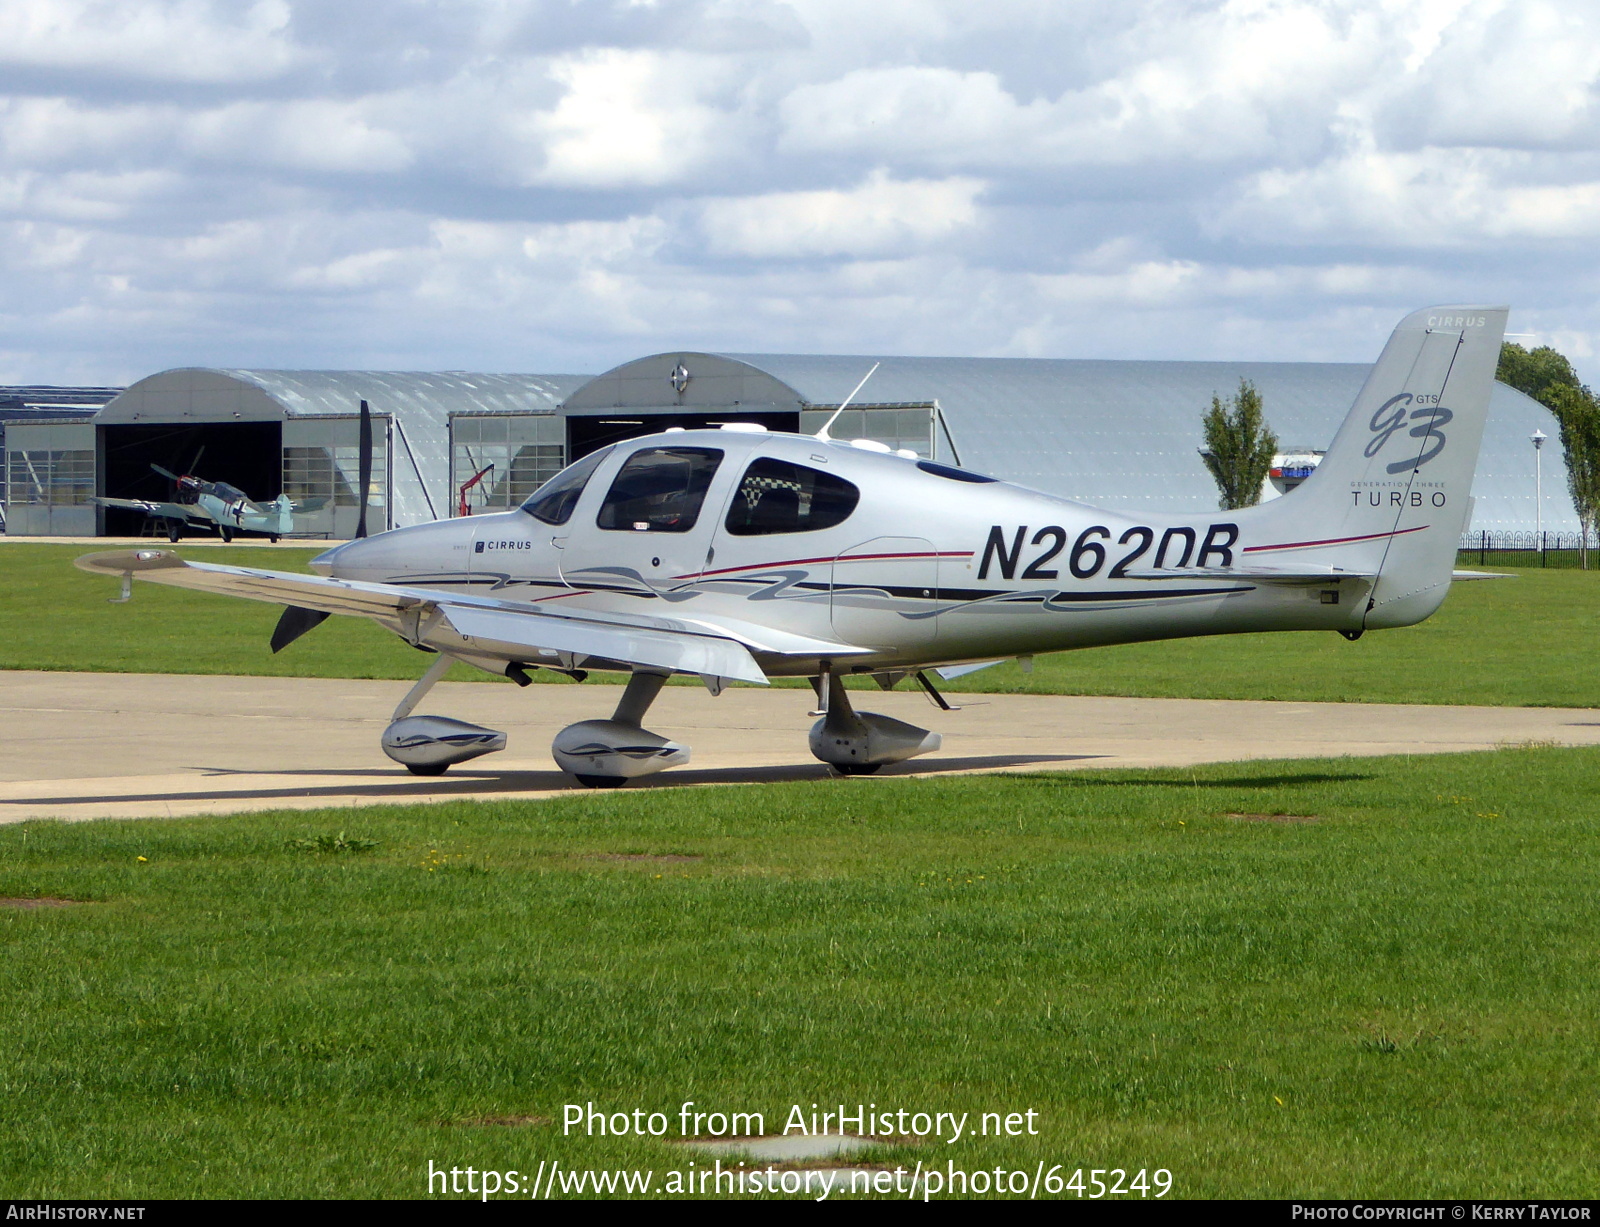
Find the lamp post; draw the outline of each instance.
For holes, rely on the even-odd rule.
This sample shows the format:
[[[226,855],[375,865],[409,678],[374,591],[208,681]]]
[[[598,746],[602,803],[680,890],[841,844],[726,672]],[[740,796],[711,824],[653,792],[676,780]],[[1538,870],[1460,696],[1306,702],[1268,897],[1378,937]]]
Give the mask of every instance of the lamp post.
[[[1536,453],[1536,532],[1542,557],[1543,551],[1542,522],[1542,447],[1548,436],[1537,427],[1530,438]]]

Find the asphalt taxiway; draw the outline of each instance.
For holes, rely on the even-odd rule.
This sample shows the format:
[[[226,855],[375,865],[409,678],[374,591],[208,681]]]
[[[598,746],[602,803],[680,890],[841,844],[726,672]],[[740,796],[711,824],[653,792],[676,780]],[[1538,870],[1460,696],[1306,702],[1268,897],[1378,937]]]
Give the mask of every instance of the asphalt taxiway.
[[[16,672],[0,672],[0,823],[43,817],[71,820],[194,815],[252,810],[474,799],[546,798],[578,787],[549,759],[548,744],[559,729],[576,720],[609,715],[619,692],[616,686],[443,683],[429,695],[424,709],[507,731],[508,749],[429,779],[412,776],[382,755],[378,740],[407,682],[245,677]],[[917,692],[861,693],[856,704],[942,732],[942,751],[886,769],[869,780],[951,773],[1188,765],[1213,761],[1467,751],[1526,742],[1600,745],[1600,711],[1581,709],[1378,705],[1003,695],[959,695],[960,711],[940,713]],[[692,746],[693,763],[629,786],[638,788],[829,778],[806,749],[810,690],[735,688],[714,698],[698,687],[667,687],[650,712],[649,728]]]

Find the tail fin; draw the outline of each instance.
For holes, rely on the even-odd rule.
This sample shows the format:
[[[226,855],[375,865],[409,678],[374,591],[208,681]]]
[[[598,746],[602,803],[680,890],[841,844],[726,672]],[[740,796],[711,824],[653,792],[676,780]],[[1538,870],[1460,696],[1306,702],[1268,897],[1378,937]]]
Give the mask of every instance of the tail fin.
[[[1363,625],[1369,628],[1411,625],[1429,616],[1445,598],[1471,503],[1470,494],[1508,311],[1507,307],[1448,306],[1417,311],[1399,323],[1316,472],[1291,494],[1261,507],[1255,530],[1284,545],[1265,545],[1251,551],[1262,563],[1291,558],[1377,574]]]

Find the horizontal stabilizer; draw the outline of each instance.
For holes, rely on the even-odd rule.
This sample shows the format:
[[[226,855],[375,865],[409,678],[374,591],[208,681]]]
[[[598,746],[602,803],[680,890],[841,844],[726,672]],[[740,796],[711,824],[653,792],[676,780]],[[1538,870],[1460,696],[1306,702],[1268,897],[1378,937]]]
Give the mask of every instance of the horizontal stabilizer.
[[[1468,570],[1454,570],[1451,577],[1453,582],[1514,578],[1518,577],[1510,573],[1496,573]]]
[[[1194,567],[1133,570],[1126,572],[1126,578],[1144,580],[1190,580],[1198,578],[1218,580],[1234,580],[1256,584],[1272,584],[1296,586],[1310,586],[1349,579],[1370,581],[1376,578],[1375,573],[1354,572],[1331,567],[1307,566],[1242,567]]]

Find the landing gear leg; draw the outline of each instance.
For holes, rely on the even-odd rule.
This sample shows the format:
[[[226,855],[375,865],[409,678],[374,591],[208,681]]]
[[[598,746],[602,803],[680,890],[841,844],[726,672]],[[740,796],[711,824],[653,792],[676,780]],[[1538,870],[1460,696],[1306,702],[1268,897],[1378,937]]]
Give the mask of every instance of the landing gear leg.
[[[818,695],[818,713],[822,716],[812,727],[809,737],[811,752],[843,775],[862,775],[874,773],[882,766],[939,749],[942,742],[940,734],[876,713],[854,711],[842,682],[829,670],[811,682]]]
[[[642,728],[642,720],[667,680],[668,674],[635,670],[610,720],[581,721],[562,730],[553,741],[552,754],[559,766],[587,787],[604,788],[618,787],[636,778],[689,762],[690,749]]]

